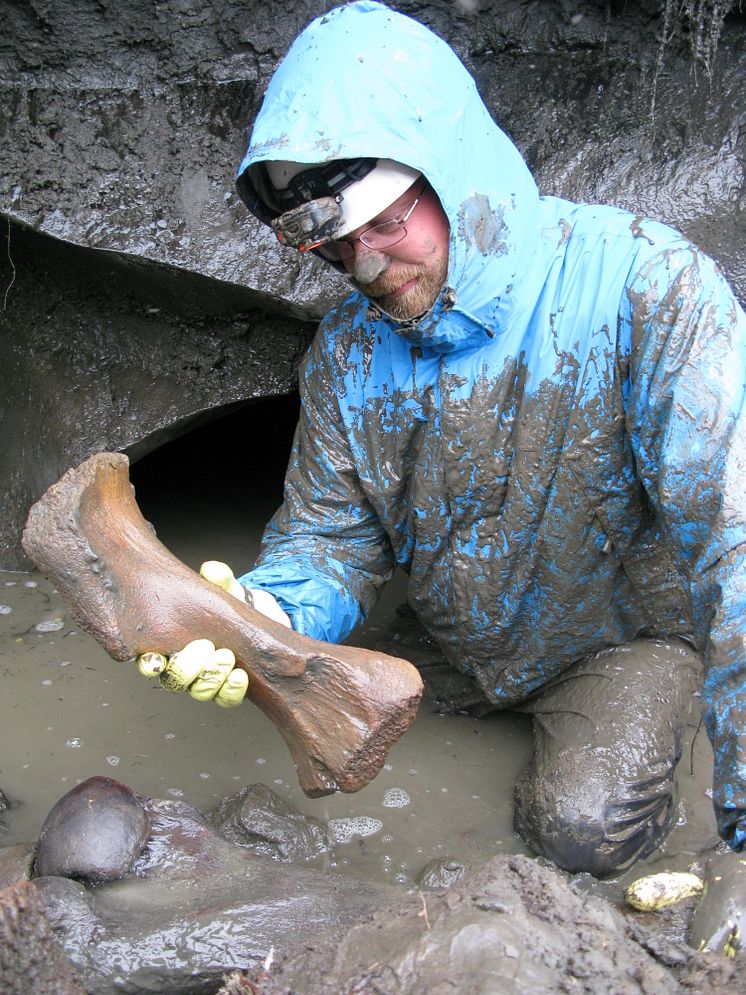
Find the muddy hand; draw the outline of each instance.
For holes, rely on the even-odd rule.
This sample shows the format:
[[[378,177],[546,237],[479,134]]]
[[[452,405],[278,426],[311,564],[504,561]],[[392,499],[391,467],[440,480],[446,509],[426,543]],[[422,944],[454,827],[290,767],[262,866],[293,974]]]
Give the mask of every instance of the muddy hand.
[[[159,652],[147,652],[138,657],[138,668],[143,675],[149,677],[157,676],[164,689],[177,693],[188,691],[189,695],[199,701],[212,701],[223,707],[233,707],[242,703],[248,688],[248,677],[244,670],[235,666],[235,656],[230,649],[223,647],[217,648],[209,639],[198,639],[192,641],[181,650],[169,657]],[[236,579],[230,567],[219,561],[206,561],[199,570],[202,576],[242,601],[247,601],[247,593]],[[255,609],[290,627],[289,620],[272,596],[263,591],[250,592]]]

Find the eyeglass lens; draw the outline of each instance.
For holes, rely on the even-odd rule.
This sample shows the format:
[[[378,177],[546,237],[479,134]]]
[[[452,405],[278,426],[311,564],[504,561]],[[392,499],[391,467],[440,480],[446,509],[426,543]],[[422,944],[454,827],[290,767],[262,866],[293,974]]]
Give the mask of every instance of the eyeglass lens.
[[[403,215],[398,218],[384,221],[363,231],[359,237],[351,241],[343,239],[332,241],[318,247],[317,251],[326,258],[332,261],[343,261],[354,256],[354,248],[355,242],[359,241],[367,247],[375,250],[389,248],[403,240],[407,234],[406,226],[421,197],[421,191],[416,199]]]

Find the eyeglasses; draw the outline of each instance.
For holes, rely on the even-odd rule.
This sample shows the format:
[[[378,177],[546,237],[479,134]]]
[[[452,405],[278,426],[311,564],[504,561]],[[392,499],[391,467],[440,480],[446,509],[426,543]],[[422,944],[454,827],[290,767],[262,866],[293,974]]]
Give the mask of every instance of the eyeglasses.
[[[404,240],[407,235],[406,225],[421,199],[425,186],[423,185],[413,203],[401,216],[387,220],[366,229],[356,238],[332,240],[316,248],[317,252],[329,261],[338,262],[352,258],[355,254],[354,243],[359,242],[372,250],[382,250],[393,246]]]

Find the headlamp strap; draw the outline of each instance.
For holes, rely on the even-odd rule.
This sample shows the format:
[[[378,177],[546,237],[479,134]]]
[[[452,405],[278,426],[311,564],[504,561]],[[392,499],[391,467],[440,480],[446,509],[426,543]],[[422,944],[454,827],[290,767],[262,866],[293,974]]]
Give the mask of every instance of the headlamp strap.
[[[373,158],[334,160],[315,168],[304,170],[292,178],[286,190],[276,190],[274,194],[284,210],[321,198],[332,197],[339,201],[339,195],[346,187],[362,179],[375,168],[377,160]]]

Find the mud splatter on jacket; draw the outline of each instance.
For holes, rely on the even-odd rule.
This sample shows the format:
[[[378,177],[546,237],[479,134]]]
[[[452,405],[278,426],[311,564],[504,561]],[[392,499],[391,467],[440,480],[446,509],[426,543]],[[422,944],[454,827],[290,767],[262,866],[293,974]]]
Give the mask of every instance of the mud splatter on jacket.
[[[704,652],[707,661],[706,720],[716,757],[715,804],[722,835],[736,848],[746,839],[746,568],[746,419],[743,412],[746,377],[746,319],[715,264],[671,228],[621,211],[541,197],[519,153],[490,117],[469,75],[449,47],[424,27],[376,3],[362,0],[320,17],[299,36],[270,84],[241,170],[268,158],[315,162],[341,157],[382,156],[405,162],[427,175],[451,224],[448,282],[431,312],[413,328],[395,324],[355,293],[326,316],[302,370],[302,413],[288,471],[283,505],[267,528],[258,564],[242,581],[272,591],[302,633],[339,642],[365,617],[396,562],[410,574],[410,602],[453,664],[473,677],[491,702],[506,706],[527,696],[576,659],[639,634],[683,635]]]

